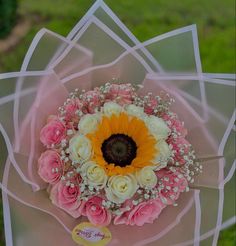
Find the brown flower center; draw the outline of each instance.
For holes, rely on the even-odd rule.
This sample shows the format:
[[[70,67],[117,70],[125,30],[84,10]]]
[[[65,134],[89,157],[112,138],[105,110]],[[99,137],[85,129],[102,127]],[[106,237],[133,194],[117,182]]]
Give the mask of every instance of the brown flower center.
[[[124,167],[131,164],[132,160],[136,157],[137,148],[136,144],[132,138],[124,134],[113,134],[107,139],[103,142],[102,147],[103,158],[105,159],[107,163],[111,164],[112,162],[116,166]]]

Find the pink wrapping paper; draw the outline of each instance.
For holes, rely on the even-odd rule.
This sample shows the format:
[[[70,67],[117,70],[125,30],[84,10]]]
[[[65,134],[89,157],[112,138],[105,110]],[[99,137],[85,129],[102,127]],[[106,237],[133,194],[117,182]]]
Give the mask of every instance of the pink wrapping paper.
[[[88,90],[116,78],[120,81],[144,85],[139,93],[150,92],[157,93],[163,89],[175,99],[172,110],[178,114],[188,130],[188,139],[196,150],[197,157],[203,166],[203,173],[197,177],[189,192],[181,195],[177,207],[168,206],[154,223],[142,226],[108,226],[112,234],[112,240],[109,245],[216,245],[220,231],[235,222],[235,189],[234,185],[235,175],[234,145],[235,129],[234,121],[235,75],[227,74],[206,74],[202,72],[198,46],[196,26],[185,27],[140,43],[120,21],[104,2],[98,0],[91,9],[66,38],[45,29],[38,32],[26,55],[20,72],[0,75],[0,92],[4,90],[4,94],[0,93],[0,130],[2,135],[1,142],[5,142],[8,155],[1,160],[1,186],[3,193],[5,229],[7,246],[35,245],[76,245],[71,238],[71,230],[85,218],[74,219],[52,204],[45,189],[45,184],[37,175],[37,160],[43,148],[39,141],[39,133],[48,115],[56,111],[72,90],[76,88]],[[45,48],[50,44],[50,52],[45,52]]]

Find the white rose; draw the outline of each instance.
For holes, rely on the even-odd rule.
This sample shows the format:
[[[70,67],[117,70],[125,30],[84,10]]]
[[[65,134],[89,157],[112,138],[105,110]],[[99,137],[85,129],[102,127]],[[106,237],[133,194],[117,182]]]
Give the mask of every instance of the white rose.
[[[114,102],[109,102],[105,103],[103,107],[103,111],[105,115],[110,116],[113,114],[117,114],[116,115],[121,113],[123,110],[123,108],[121,106]]]
[[[153,172],[153,167],[151,167],[147,166],[136,172],[136,178],[140,186],[143,188],[147,187],[148,188],[152,188],[156,186],[157,182],[157,177],[154,171]]]
[[[107,180],[107,176],[106,173],[102,167],[98,165],[94,162],[93,161],[89,161],[89,162],[84,163],[81,168],[81,174],[86,177],[89,185],[97,187],[104,188],[106,184]]]
[[[77,134],[70,140],[69,145],[69,151],[71,159],[76,162],[80,161],[81,159],[86,160],[90,158],[92,148],[89,139],[82,135]]]
[[[154,169],[159,170],[162,168],[166,167],[168,158],[169,158],[171,154],[171,150],[169,146],[164,140],[161,140],[157,142],[156,146],[155,146],[158,152],[158,153],[154,159],[153,162],[155,164],[156,168]]]
[[[145,118],[145,121],[146,125],[151,133],[158,141],[162,139],[166,139],[168,137],[170,130],[167,125],[162,119],[152,115],[150,116]]]
[[[85,134],[94,132],[96,130],[98,123],[99,118],[98,115],[94,114],[86,114],[88,115],[84,115],[80,120],[78,125],[79,131],[80,133],[85,135]]]
[[[131,104],[127,106],[126,109],[127,113],[130,115],[135,116],[139,118],[143,118],[147,115],[144,113],[144,108]]]
[[[115,203],[121,203],[130,198],[134,195],[138,187],[137,182],[134,175],[131,174],[123,176],[123,175],[112,176],[108,181],[108,185],[105,189],[107,198],[111,201]]]

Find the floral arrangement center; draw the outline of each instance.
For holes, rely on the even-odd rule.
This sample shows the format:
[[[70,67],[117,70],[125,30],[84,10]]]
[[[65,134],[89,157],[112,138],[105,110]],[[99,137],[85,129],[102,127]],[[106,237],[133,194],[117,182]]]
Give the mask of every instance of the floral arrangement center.
[[[174,100],[163,92],[158,95],[149,94],[142,96],[138,96],[138,89],[130,84],[105,83],[105,85],[86,92],[77,89],[72,93],[63,106],[59,107],[58,114],[49,116],[46,124],[41,131],[40,138],[46,149],[40,156],[38,174],[49,186],[50,199],[54,205],[64,210],[75,218],[86,216],[91,223],[101,226],[107,225],[111,223],[141,226],[146,223],[152,223],[167,205],[176,205],[181,193],[189,190],[189,183],[194,182],[194,175],[201,171],[202,167],[196,160],[194,151],[191,145],[186,139],[187,131],[177,115],[169,109]]]

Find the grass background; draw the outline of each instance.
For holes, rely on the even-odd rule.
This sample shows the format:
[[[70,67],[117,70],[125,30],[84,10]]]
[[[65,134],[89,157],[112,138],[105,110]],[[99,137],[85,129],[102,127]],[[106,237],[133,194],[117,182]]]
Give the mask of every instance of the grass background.
[[[235,73],[235,26],[234,22],[235,14],[235,0],[144,0],[107,0],[105,1],[118,16],[138,38],[142,41],[177,28],[196,23],[198,29],[201,58],[204,72]],[[18,23],[23,19],[28,19],[32,24],[30,30],[20,42],[5,53],[0,53],[0,72],[9,72],[19,70],[26,52],[35,34],[43,27],[47,28],[62,35],[67,35],[70,30],[85,13],[94,2],[93,0],[42,0],[38,1],[34,0],[19,0]],[[236,225],[220,233],[219,246],[230,246],[236,245],[235,237]],[[0,215],[0,221],[2,225],[0,231],[0,246],[5,245],[4,239],[2,215]]]

